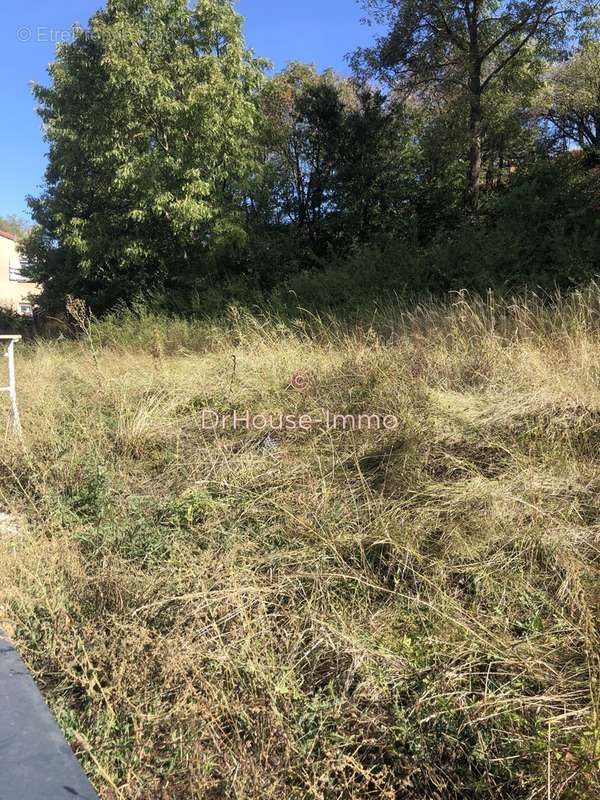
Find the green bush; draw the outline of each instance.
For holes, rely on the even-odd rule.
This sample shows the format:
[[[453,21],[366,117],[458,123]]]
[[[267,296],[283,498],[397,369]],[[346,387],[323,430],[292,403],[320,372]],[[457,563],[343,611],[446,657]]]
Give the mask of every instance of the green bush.
[[[348,257],[335,259],[321,269],[306,271],[289,279],[273,296],[285,307],[298,306],[316,310],[350,311],[383,303],[393,298],[443,293],[454,290],[484,292],[490,288],[517,291],[525,288],[568,289],[585,283],[596,277],[600,264],[600,181],[597,170],[590,170],[570,155],[551,161],[543,161],[516,175],[503,193],[488,194],[482,214],[476,221],[466,220],[455,230],[439,234],[429,246],[419,248],[410,241],[399,239],[357,249]]]
[[[5,334],[27,335],[31,329],[31,324],[28,320],[18,315],[10,309],[4,308],[0,308],[0,333]]]
[[[449,241],[436,241],[431,250],[431,258],[438,278],[437,287],[443,289],[465,288],[478,291],[501,287],[516,289],[527,287],[541,287],[546,290],[571,288],[595,277],[600,264],[600,225],[598,219],[600,204],[600,183],[597,172],[588,170],[571,156],[564,156],[551,162],[544,161],[515,176],[508,190],[499,196],[491,199],[485,218],[477,225],[466,225]]]

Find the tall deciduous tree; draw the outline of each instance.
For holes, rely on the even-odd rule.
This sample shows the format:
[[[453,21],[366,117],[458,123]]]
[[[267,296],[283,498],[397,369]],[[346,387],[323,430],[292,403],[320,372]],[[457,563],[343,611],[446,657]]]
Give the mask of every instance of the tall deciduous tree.
[[[287,221],[297,229],[314,236],[327,212],[333,185],[343,114],[343,95],[349,91],[344,81],[331,70],[319,75],[312,65],[293,62],[284,71],[273,77],[265,88],[261,102],[263,121],[263,145],[268,163],[276,168],[276,192],[275,207],[282,221]]]
[[[27,246],[37,279],[44,282],[48,303],[57,305],[66,292],[86,296],[99,311],[145,292],[188,290],[205,269],[212,250],[222,241],[241,235],[242,183],[252,167],[248,138],[254,134],[257,96],[263,67],[244,46],[240,21],[228,0],[199,0],[191,6],[186,0],[111,0],[91,20],[88,28],[75,31],[73,42],[60,46],[56,61],[50,67],[51,86],[35,86],[50,152],[44,194],[30,203],[37,226]]]
[[[550,44],[562,30],[567,15],[574,9],[575,3],[560,0],[424,0],[364,0],[365,7],[375,21],[387,29],[372,48],[358,50],[353,58],[355,66],[377,74],[395,83],[403,83],[414,91],[424,84],[457,84],[466,91],[469,125],[469,163],[467,177],[467,191],[472,206],[477,205],[482,166],[482,134],[484,98],[493,83],[528,46]]]
[[[541,117],[549,123],[556,137],[567,143],[574,143],[584,150],[591,150],[597,158],[600,154],[600,42],[591,40],[585,43],[570,59],[549,68],[546,81],[536,101],[537,110]]]
[[[310,65],[294,62],[266,84],[261,99],[261,134],[259,141],[262,167],[250,186],[247,205],[249,226],[262,241],[285,240],[290,243],[288,257],[297,263],[333,252],[345,252],[354,243],[368,241],[396,224],[398,228],[405,222],[410,205],[407,201],[407,190],[413,181],[407,174],[414,166],[416,146],[410,124],[401,105],[388,102],[381,92],[327,70],[320,74]],[[261,249],[261,241],[252,243],[253,250]]]

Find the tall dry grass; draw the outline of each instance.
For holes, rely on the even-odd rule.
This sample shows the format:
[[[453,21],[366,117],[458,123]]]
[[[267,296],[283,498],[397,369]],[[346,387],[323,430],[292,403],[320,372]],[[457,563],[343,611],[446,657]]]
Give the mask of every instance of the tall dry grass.
[[[600,294],[594,290],[544,303],[533,296],[512,302],[456,295],[446,304],[381,310],[370,321],[348,325],[304,315],[290,322],[233,311],[222,323],[192,323],[139,314],[96,324],[80,343],[38,342],[19,357],[19,387],[26,448],[7,440],[1,454],[0,508],[21,518],[23,533],[0,538],[0,623],[15,639],[103,798],[135,800],[428,798],[592,798],[598,794],[599,725],[598,572],[600,548],[600,325]],[[396,431],[202,432],[198,418],[204,408],[228,412],[395,414],[401,422]],[[290,377],[300,371],[310,378],[305,392],[290,388]]]

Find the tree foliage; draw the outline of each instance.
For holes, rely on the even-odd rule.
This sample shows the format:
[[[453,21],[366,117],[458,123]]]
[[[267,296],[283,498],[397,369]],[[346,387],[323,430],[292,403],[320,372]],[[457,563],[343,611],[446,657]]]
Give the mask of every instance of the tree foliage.
[[[547,78],[536,100],[537,109],[541,117],[549,123],[552,137],[556,140],[575,143],[582,149],[592,151],[597,158],[600,154],[600,42],[593,40],[587,42],[569,59],[552,65],[548,70]]]
[[[387,230],[408,224],[411,214],[408,203],[417,151],[411,117],[401,106],[390,101],[377,89],[341,77],[329,69],[320,75],[313,66],[293,63],[267,83],[261,96],[261,125],[257,151],[257,171],[249,188],[246,206],[248,225],[252,233],[249,258],[255,272],[265,275],[270,283],[282,276],[280,265],[283,260],[292,270],[314,265],[331,253],[342,253],[358,243],[367,241]]]
[[[408,90],[417,91],[423,86],[434,84],[444,91],[450,86],[459,87],[469,127],[469,159],[467,175],[467,189],[472,204],[477,205],[482,165],[482,138],[484,98],[493,88],[495,82],[505,75],[525,48],[549,46],[556,41],[564,29],[565,20],[574,3],[563,4],[561,0],[445,0],[365,0],[365,5],[375,21],[386,26],[386,32],[378,38],[374,47],[358,50],[354,58],[355,65],[380,76],[392,83],[404,84]]]
[[[296,62],[267,77],[266,64],[245,48],[240,19],[228,0],[109,0],[70,44],[61,46],[50,70],[51,84],[35,88],[50,150],[44,194],[30,201],[36,226],[25,243],[34,278],[44,285],[43,307],[58,310],[67,294],[82,297],[98,312],[141,299],[175,310],[213,312],[240,298],[249,303],[283,296],[325,298],[331,292],[338,306],[352,286],[362,286],[364,297],[384,284],[395,292],[528,284],[570,286],[597,273],[597,173],[591,169],[598,147],[599,99],[598,19],[591,11],[579,14],[579,0],[364,0],[369,16],[380,25],[373,46],[355,52],[351,77]],[[583,147],[593,158],[556,160],[556,151]]]
[[[246,175],[252,168],[247,141],[252,136],[256,118],[256,97],[262,78],[262,65],[244,48],[240,19],[226,0],[202,0],[190,7],[185,0],[112,0],[93,17],[88,28],[78,30],[72,43],[61,45],[56,62],[50,66],[51,86],[34,88],[50,149],[45,193],[30,203],[38,227],[28,244],[29,255],[50,303],[68,291],[90,298],[97,309],[105,308],[144,292],[189,290],[196,276],[206,271],[213,251],[244,235],[238,202]]]

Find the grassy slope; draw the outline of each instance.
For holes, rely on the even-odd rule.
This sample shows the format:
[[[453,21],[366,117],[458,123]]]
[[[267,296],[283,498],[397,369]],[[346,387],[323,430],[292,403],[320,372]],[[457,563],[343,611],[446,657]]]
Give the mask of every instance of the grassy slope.
[[[88,342],[39,344],[20,357],[20,392],[27,446],[24,454],[10,444],[1,451],[0,505],[27,518],[29,534],[0,539],[0,623],[11,630],[105,799],[278,798],[592,798],[597,791],[599,685],[598,630],[600,344],[597,293],[543,311],[534,303],[500,307],[457,300],[452,307],[380,314],[376,330],[314,323],[283,324],[234,314],[220,327],[153,320],[108,322],[94,329],[95,355]],[[397,413],[403,423],[397,432],[277,433],[273,449],[256,433],[203,434],[197,424],[202,407],[275,412]],[[295,369],[311,372],[311,385],[303,395],[287,387]]]

